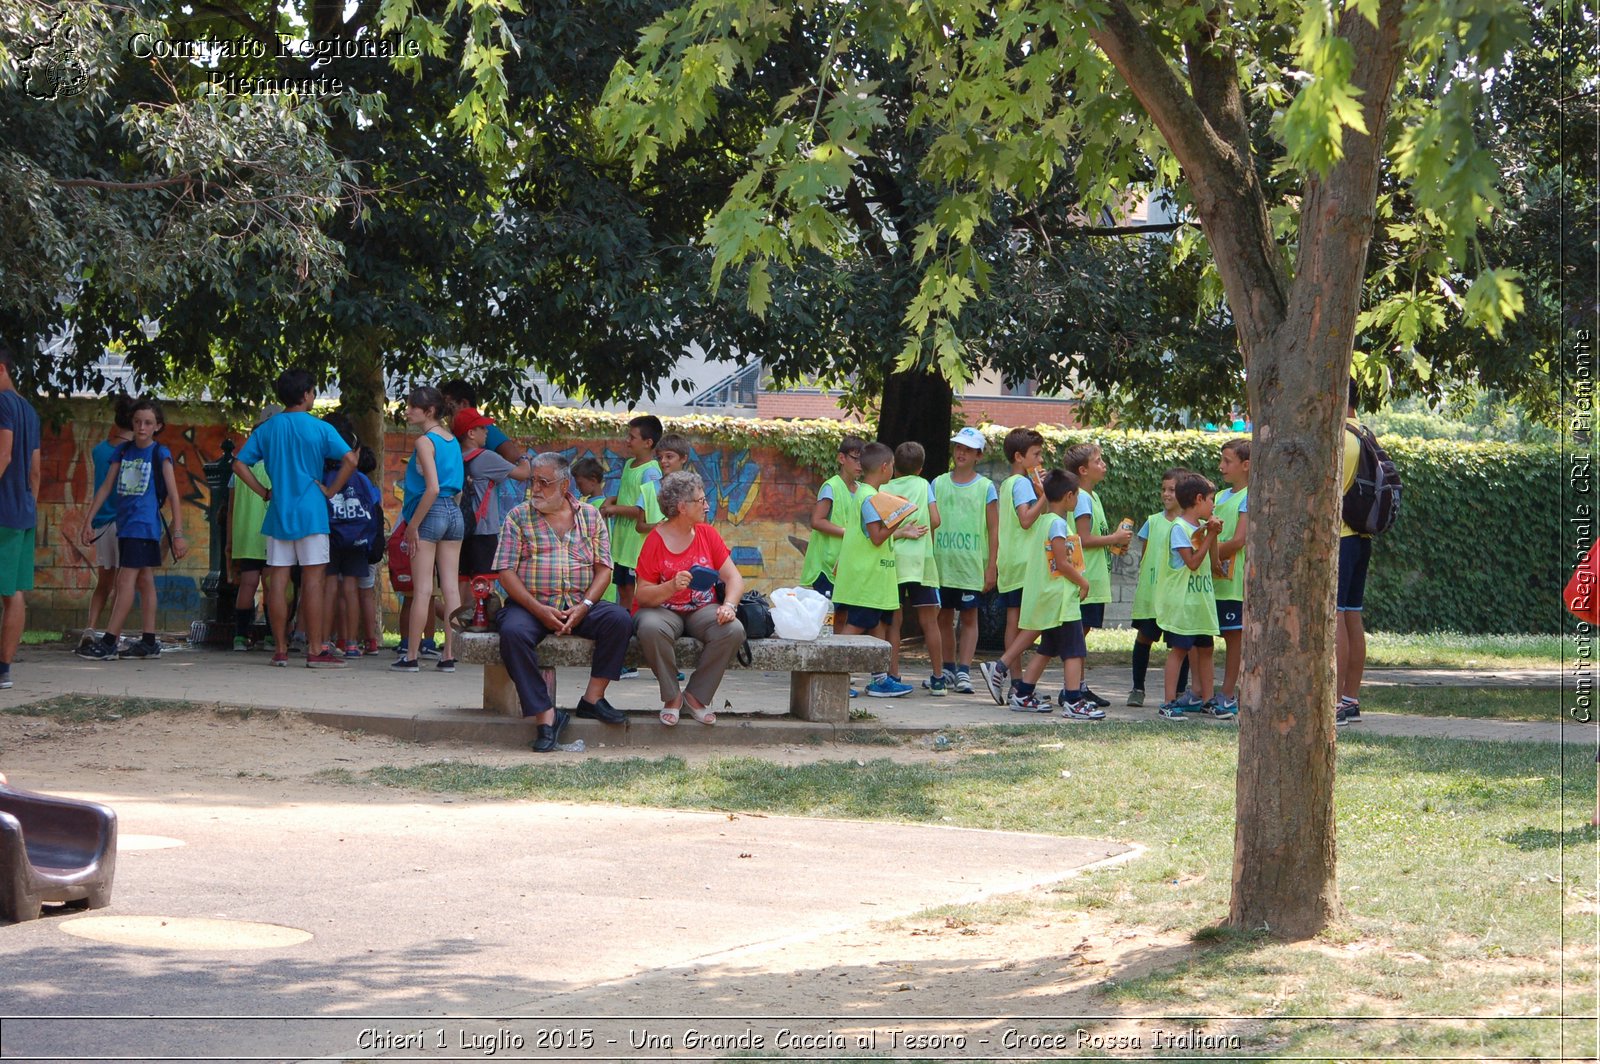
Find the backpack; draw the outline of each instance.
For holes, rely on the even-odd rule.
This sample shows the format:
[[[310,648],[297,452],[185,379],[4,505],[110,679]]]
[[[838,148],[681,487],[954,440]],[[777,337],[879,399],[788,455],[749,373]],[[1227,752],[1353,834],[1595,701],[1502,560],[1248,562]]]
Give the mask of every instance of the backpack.
[[[470,490],[464,490],[459,497],[468,536],[482,534],[478,531],[487,512],[492,495],[498,491],[498,487],[490,479],[474,477],[470,469],[470,464],[476,457],[484,452],[486,448],[476,448],[463,455],[463,468],[468,482],[466,487],[470,489],[471,481],[479,481],[482,488],[478,504],[474,510],[469,504]]]
[[[396,525],[387,542],[388,569],[392,590],[398,595],[410,595],[413,590],[413,580],[411,568],[411,557],[404,545],[408,522],[403,520]]]
[[[374,529],[372,497],[376,496],[376,491],[364,475],[356,473],[341,491],[329,498],[330,530],[330,543],[335,549],[348,550],[359,548],[370,551]],[[377,528],[381,534],[381,522]],[[363,483],[368,490],[362,491]]]
[[[1360,445],[1357,469],[1349,490],[1343,496],[1342,513],[1343,521],[1359,534],[1380,535],[1393,528],[1400,514],[1402,483],[1395,465],[1368,427],[1347,425],[1346,429],[1357,437]]]
[[[752,662],[752,654],[749,647],[749,640],[772,638],[776,631],[769,604],[761,593],[752,590],[745,592],[736,607],[736,617],[745,630],[746,640],[737,652],[738,660],[748,668]]]

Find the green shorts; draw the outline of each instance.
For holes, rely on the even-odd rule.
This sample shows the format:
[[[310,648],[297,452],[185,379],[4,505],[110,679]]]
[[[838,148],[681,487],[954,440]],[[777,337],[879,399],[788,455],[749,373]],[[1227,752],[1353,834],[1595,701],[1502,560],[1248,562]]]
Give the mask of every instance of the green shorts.
[[[36,532],[35,528],[17,529],[0,527],[0,597],[6,597],[21,591],[28,591],[34,589],[34,559]]]

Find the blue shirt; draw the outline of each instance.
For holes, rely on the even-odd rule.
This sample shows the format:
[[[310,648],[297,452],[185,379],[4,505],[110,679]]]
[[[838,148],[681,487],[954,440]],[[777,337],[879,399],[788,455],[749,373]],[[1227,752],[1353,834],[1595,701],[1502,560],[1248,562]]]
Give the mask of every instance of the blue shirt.
[[[496,424],[491,424],[486,427],[486,449],[497,452],[501,445],[510,439]]]
[[[1012,495],[1013,508],[1018,508],[1035,502],[1038,496],[1031,480],[1026,474],[1013,482]]]
[[[159,540],[163,533],[158,495],[158,479],[163,477],[166,466],[172,462],[171,452],[164,446],[153,441],[149,446],[141,448],[131,442],[118,446],[112,460],[120,463],[115,484],[108,499],[114,501],[118,538]]]
[[[92,449],[93,477],[93,490],[97,492],[107,476],[113,457],[120,445],[103,440]],[[102,528],[116,521],[116,504],[114,495],[108,494],[105,502],[93,516],[91,523],[92,528]]]
[[[29,403],[14,390],[0,391],[0,429],[9,429],[13,434],[10,464],[0,478],[0,527],[16,529],[32,529],[37,525],[36,501],[30,489],[29,478],[33,453],[39,450],[41,430],[39,418]]]
[[[325,461],[342,459],[351,449],[332,426],[304,411],[278,413],[256,428],[235,457],[247,467],[264,460],[273,486],[261,532],[270,538],[291,541],[329,532],[329,507],[321,489]]]
[[[439,487],[438,499],[450,499],[460,494],[465,481],[463,456],[458,440],[447,438],[432,430],[425,435],[433,445],[435,470]],[[412,451],[403,480],[403,499],[401,519],[409,523],[426,488],[425,479],[418,465],[416,451]]]

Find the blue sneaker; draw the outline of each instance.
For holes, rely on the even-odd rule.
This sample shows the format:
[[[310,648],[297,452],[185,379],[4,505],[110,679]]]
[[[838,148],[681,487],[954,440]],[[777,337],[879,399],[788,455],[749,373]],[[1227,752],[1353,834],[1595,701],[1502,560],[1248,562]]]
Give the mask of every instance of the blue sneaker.
[[[849,689],[849,697],[853,699],[859,697],[860,691],[852,686]]]
[[[1161,704],[1158,712],[1159,716],[1165,719],[1183,722],[1188,719],[1184,708],[1176,701]]]
[[[1208,710],[1213,719],[1230,720],[1237,716],[1238,706],[1236,699],[1230,699],[1225,696],[1219,696],[1210,703]]]
[[[961,669],[956,671],[953,683],[949,683],[949,688],[958,694],[975,694],[969,670]]]
[[[866,687],[866,693],[871,697],[886,698],[895,698],[905,696],[914,689],[909,685],[897,682],[886,676],[881,679],[875,679]]]
[[[930,695],[936,697],[945,697],[947,689],[947,679],[943,676],[935,676],[923,682],[923,687],[927,689]]]
[[[954,688],[956,681],[956,671],[947,665],[939,676],[922,681],[921,685],[924,689],[933,690],[935,681],[941,683],[944,689]]]
[[[434,639],[423,639],[420,644],[419,655],[420,658],[432,658],[436,659],[441,657],[440,650]]]
[[[1175,699],[1172,705],[1184,711],[1208,711],[1208,703],[1200,699],[1191,692],[1186,691]]]

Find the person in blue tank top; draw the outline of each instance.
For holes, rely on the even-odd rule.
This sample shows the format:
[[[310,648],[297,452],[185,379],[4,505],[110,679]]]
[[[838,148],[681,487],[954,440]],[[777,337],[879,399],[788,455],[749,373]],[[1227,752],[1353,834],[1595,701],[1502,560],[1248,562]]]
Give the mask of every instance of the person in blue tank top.
[[[407,524],[404,548],[411,556],[413,587],[405,624],[406,648],[420,648],[424,629],[431,611],[436,566],[446,619],[460,607],[459,564],[465,530],[464,519],[458,500],[465,478],[463,454],[458,441],[443,421],[448,406],[440,390],[424,385],[413,390],[408,398],[407,422],[423,431],[414,444],[403,482],[402,520]],[[453,631],[448,622],[444,627],[445,648],[435,669],[448,673],[456,671]],[[390,665],[394,671],[419,672],[419,657],[407,654]]]

